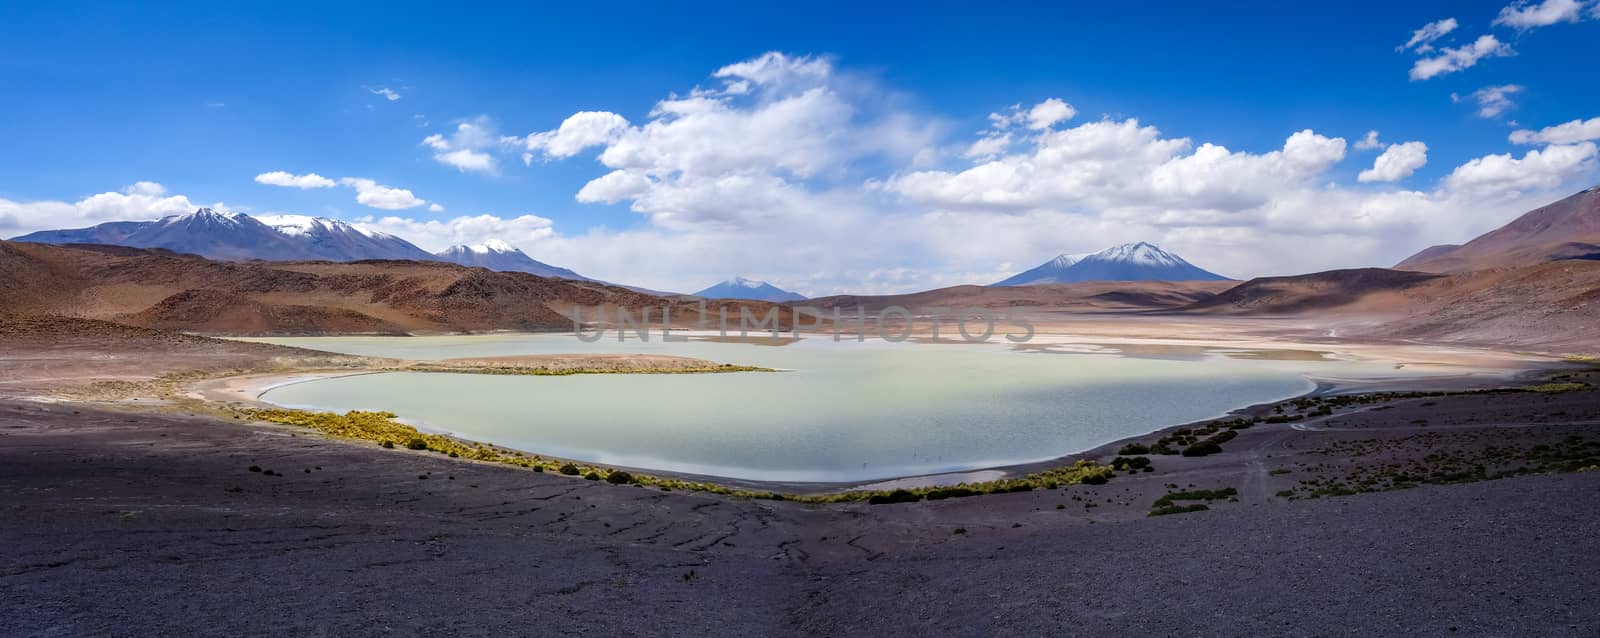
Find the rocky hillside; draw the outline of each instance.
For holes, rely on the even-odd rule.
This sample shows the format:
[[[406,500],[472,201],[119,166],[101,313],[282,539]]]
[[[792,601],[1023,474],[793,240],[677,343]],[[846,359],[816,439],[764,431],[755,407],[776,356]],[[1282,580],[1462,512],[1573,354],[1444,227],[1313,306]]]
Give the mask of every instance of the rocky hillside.
[[[662,305],[673,305],[675,318],[681,322],[697,306],[604,284],[422,261],[312,262],[226,262],[164,251],[108,246],[62,246],[0,241],[0,293],[11,313],[50,314],[114,321],[128,325],[207,334],[258,335],[445,333],[503,330],[571,330],[571,308],[652,308],[659,318]],[[727,302],[733,317],[742,305],[762,314],[773,305],[756,302]]]

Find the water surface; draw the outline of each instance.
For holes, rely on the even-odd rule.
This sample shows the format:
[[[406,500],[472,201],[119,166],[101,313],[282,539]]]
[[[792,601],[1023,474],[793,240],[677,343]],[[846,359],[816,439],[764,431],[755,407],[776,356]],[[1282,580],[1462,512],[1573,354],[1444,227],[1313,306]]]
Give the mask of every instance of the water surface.
[[[432,373],[382,373],[321,380],[274,388],[261,398],[280,405],[334,410],[385,409],[420,427],[531,452],[598,463],[765,481],[858,481],[981,468],[1050,459],[1170,425],[1217,416],[1240,406],[1298,395],[1314,387],[1305,375],[1372,376],[1392,372],[1392,364],[1377,362],[1251,360],[1207,354],[1180,357],[1138,358],[1103,354],[1019,352],[998,344],[836,343],[825,337],[779,347],[736,343],[581,342],[570,335],[282,338],[264,341],[338,352],[419,360],[528,354],[613,352],[669,354],[783,369],[776,373],[641,375],[505,376]]]

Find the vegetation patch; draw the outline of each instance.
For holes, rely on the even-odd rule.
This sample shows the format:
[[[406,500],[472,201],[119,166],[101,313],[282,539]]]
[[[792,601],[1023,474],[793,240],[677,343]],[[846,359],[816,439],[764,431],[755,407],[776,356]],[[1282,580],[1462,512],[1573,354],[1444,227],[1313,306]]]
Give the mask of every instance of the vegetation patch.
[[[1194,501],[1199,500],[1208,501],[1233,498],[1237,496],[1237,491],[1234,487],[1211,490],[1194,490],[1170,492],[1154,502],[1152,507],[1161,508],[1175,505],[1177,501]]]
[[[738,497],[797,501],[811,503],[867,502],[872,503],[897,503],[986,494],[1021,492],[1037,489],[1053,489],[1077,483],[1104,485],[1115,473],[1115,468],[1087,461],[1045,470],[1020,477],[962,484],[953,486],[892,490],[862,490],[816,495],[787,495],[773,492],[731,488],[718,484],[652,476],[527,455],[512,450],[437,434],[424,433],[397,421],[395,414],[387,412],[351,411],[343,414],[280,409],[250,409],[238,411],[241,416],[268,422],[309,428],[330,436],[376,442],[383,447],[405,446],[412,449],[426,449],[457,458],[515,466],[539,472],[552,472],[620,484],[627,483],[667,490],[699,491]],[[414,442],[420,443],[424,448],[411,447]]]
[[[1150,517],[1204,511],[1209,510],[1208,506],[1202,503],[1198,503],[1187,505],[1172,505],[1160,507],[1151,510],[1147,515]]]

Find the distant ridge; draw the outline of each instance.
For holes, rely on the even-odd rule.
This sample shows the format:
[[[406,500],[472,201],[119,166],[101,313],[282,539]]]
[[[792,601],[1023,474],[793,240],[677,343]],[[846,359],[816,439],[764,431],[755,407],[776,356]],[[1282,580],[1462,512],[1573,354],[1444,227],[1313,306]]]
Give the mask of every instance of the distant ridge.
[[[1111,247],[1096,253],[1073,255],[1063,254],[1039,266],[996,283],[992,286],[1016,286],[1094,281],[1221,281],[1230,279],[1197,267],[1178,256],[1145,241]]]
[[[694,296],[710,299],[740,299],[775,302],[785,302],[806,300],[804,296],[781,289],[766,282],[737,277],[714,285],[695,293]]]
[[[452,246],[432,256],[440,260],[461,265],[483,267],[502,272],[523,272],[546,277],[557,277],[578,280],[590,280],[571,270],[550,265],[533,259],[520,250],[506,242],[496,239],[491,239],[479,244]]]

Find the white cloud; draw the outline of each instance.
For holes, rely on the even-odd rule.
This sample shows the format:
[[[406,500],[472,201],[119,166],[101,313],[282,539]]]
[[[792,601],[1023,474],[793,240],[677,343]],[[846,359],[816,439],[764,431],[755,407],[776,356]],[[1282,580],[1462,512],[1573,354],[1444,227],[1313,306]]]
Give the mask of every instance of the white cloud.
[[[1335,169],[1350,149],[1346,140],[1309,130],[1283,131],[1283,143],[1262,148],[1230,148],[1213,141],[1170,135],[1134,118],[1119,118],[1030,128],[1033,106],[1014,105],[992,114],[989,127],[966,136],[947,136],[940,119],[917,113],[871,79],[844,73],[825,58],[773,54],[723,67],[704,85],[663,99],[638,123],[599,109],[501,148],[555,161],[593,148],[600,171],[574,195],[580,203],[624,204],[644,216],[645,223],[622,230],[595,227],[577,234],[560,233],[548,220],[481,216],[430,222],[398,216],[368,222],[430,248],[505,235],[540,260],[596,277],[664,290],[691,291],[734,275],[757,275],[806,294],[901,292],[962,283],[988,283],[1064,252],[1085,252],[1128,241],[1154,241],[1218,272],[1242,277],[1393,263],[1423,246],[1467,239],[1560,196],[1595,174],[1593,150],[1545,150],[1519,158],[1492,155],[1469,162],[1432,186],[1400,187],[1375,179],[1411,179],[1428,158],[1421,142],[1398,143],[1373,160],[1365,185]],[[1360,141],[1380,145],[1375,133]]]
[[[387,87],[367,87],[367,90],[371,93],[382,97],[389,101],[398,101],[403,97],[396,91]]]
[[[277,186],[298,188],[302,190],[333,187],[337,185],[333,180],[324,177],[315,173],[309,173],[302,175],[297,175],[284,171],[272,171],[256,175],[254,181],[261,184]]]
[[[573,156],[588,148],[610,144],[629,126],[629,122],[621,116],[611,112],[583,111],[571,115],[554,130],[530,134],[524,138],[508,138],[510,142],[523,144],[528,153],[524,155],[525,163],[530,163],[533,156],[541,153],[548,158],[565,158]]]
[[[1520,160],[1508,154],[1489,155],[1471,160],[1455,169],[1445,180],[1446,188],[1460,193],[1489,197],[1512,197],[1533,191],[1557,189],[1577,174],[1592,171],[1595,166],[1597,147],[1592,141],[1578,144],[1549,146],[1540,150],[1530,150]]]
[[[345,177],[340,180],[340,184],[351,187],[357,191],[357,202],[370,207],[388,210],[400,210],[418,207],[428,204],[426,200],[418,198],[410,190],[381,185],[370,179],[353,177]]]
[[[427,209],[431,212],[441,212],[445,210],[445,207],[437,203],[430,203]]]
[[[1536,3],[1524,1],[1514,3],[1503,8],[1492,24],[1499,26],[1507,26],[1520,30],[1524,30],[1551,25],[1561,22],[1578,22],[1581,18],[1581,13],[1584,3],[1577,0],[1546,0]]]
[[[1519,85],[1509,84],[1505,85],[1483,87],[1471,94],[1478,106],[1477,116],[1482,118],[1489,119],[1500,115],[1516,106],[1510,96],[1523,92],[1526,88]],[[1453,94],[1452,99],[1457,102],[1462,101],[1460,97]]]
[[[1358,182],[1396,182],[1408,177],[1427,163],[1427,146],[1421,142],[1413,141],[1389,146],[1380,156],[1375,159],[1373,167],[1358,173]]]
[[[1122,121],[1101,120],[1037,137],[1031,150],[988,161],[961,172],[921,171],[899,175],[886,182],[886,188],[919,204],[948,209],[981,209],[1017,212],[1038,208],[1089,210],[1131,206],[1162,206],[1177,216],[1188,210],[1197,215],[1225,214],[1261,206],[1278,189],[1303,184],[1344,158],[1346,143],[1342,138],[1327,138],[1307,129],[1290,136],[1280,150],[1257,154],[1233,151],[1209,142],[1194,148],[1189,138],[1163,138],[1156,128],[1131,119]]]
[[[554,236],[551,220],[534,215],[525,215],[509,219],[490,215],[456,217],[448,220],[418,220],[395,216],[368,216],[357,218],[354,223],[362,228],[397,235],[431,252],[437,252],[452,245],[481,243],[491,238],[526,247]]]
[[[1396,50],[1414,49],[1420,53],[1431,52],[1434,48],[1431,43],[1453,31],[1459,26],[1455,18],[1445,18],[1425,25],[1421,28],[1414,31],[1410,39]]]
[[[1531,130],[1517,130],[1510,134],[1509,139],[1514,144],[1568,144],[1592,140],[1600,140],[1600,116],[1586,120],[1573,120],[1562,124],[1544,128],[1536,132]]]
[[[1410,72],[1410,77],[1413,81],[1424,80],[1472,67],[1485,58],[1510,56],[1516,54],[1509,45],[1502,43],[1492,35],[1483,35],[1470,44],[1459,47],[1440,49],[1438,55],[1417,60]]]
[[[183,195],[168,195],[165,187],[156,182],[140,181],[119,191],[101,193],[85,197],[75,202],[47,201],[21,202],[0,198],[0,237],[12,237],[41,230],[86,227],[110,221],[139,220],[153,220],[169,215],[192,212],[198,207]]]
[[[1057,98],[1050,98],[1032,107],[1027,116],[1027,124],[1030,129],[1039,130],[1051,128],[1054,124],[1074,118],[1077,112],[1073,106]]]
[[[1375,130],[1369,130],[1362,139],[1358,141],[1354,144],[1354,148],[1358,150],[1372,150],[1385,147],[1379,139],[1379,132]]]
[[[432,157],[438,162],[465,172],[478,172],[493,175],[498,173],[498,166],[495,157],[485,151],[499,144],[492,121],[484,115],[470,120],[459,122],[454,132],[448,137],[442,134],[433,134],[424,138],[420,143],[436,151]]]

